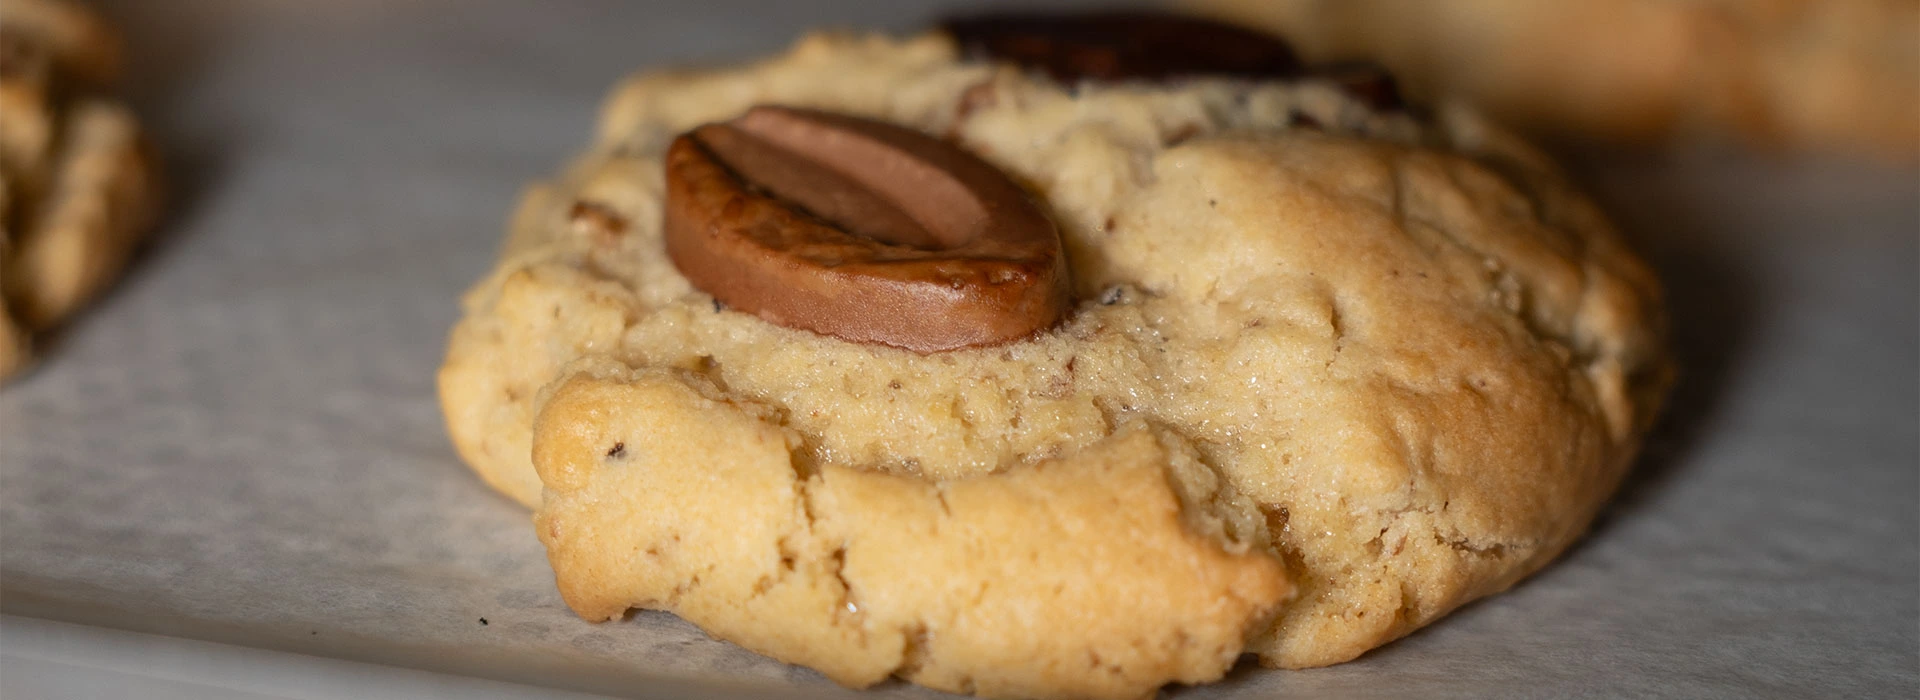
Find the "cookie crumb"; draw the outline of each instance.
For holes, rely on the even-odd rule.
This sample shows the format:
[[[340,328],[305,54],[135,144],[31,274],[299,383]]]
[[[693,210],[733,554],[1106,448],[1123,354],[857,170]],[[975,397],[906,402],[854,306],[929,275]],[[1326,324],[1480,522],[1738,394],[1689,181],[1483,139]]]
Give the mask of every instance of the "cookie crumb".
[[[958,123],[965,121],[977,111],[994,107],[999,103],[992,79],[982,81],[971,86],[962,93],[956,105],[955,114],[956,125],[954,131],[958,132]]]

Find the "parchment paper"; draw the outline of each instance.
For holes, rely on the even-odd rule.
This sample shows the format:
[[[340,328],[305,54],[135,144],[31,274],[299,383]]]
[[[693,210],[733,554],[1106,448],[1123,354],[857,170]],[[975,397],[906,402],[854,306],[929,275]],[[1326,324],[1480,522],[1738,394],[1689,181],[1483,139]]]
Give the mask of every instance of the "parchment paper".
[[[618,694],[762,693],[848,695],[816,674],[746,653],[664,613],[595,626],[563,609],[524,510],[489,492],[459,465],[443,434],[431,383],[460,291],[487,268],[518,186],[557,167],[585,142],[598,101],[612,81],[637,66],[739,58],[777,49],[808,25],[919,26],[941,2],[312,2],[121,2],[111,8],[133,40],[134,95],[173,171],[173,215],[126,282],[52,343],[38,371],[0,390],[0,611],[16,614]],[[1580,171],[1667,275],[1686,376],[1662,431],[1624,494],[1586,542],[1537,578],[1349,665],[1306,672],[1265,672],[1245,663],[1225,682],[1176,697],[1913,696],[1920,682],[1920,314],[1916,276],[1920,175],[1911,169],[1775,160],[1706,149],[1661,155],[1576,154]],[[874,696],[932,695],[894,682]]]

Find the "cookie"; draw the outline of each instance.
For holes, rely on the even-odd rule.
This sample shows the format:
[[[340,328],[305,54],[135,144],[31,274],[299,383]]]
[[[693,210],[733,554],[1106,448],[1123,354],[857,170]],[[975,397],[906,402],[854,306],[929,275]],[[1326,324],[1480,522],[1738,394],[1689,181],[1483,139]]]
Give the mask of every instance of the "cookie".
[[[9,376],[27,364],[31,357],[31,341],[25,329],[20,326],[4,303],[0,303],[0,377]],[[9,243],[4,236],[0,236],[0,261],[7,260]],[[4,289],[6,282],[4,265],[0,265],[0,289]],[[0,193],[0,216],[4,216],[5,197]]]
[[[158,212],[157,175],[154,160],[127,108],[96,93],[118,75],[118,41],[98,18],[78,5],[44,0],[16,0],[0,9],[0,131],[0,183],[5,206],[0,208],[0,324],[0,377],[14,372],[29,359],[30,335],[52,328],[108,285],[118,274]]]
[[[564,174],[530,188],[511,225],[498,267],[468,293],[438,380],[450,432],[463,458],[493,486],[532,508],[564,599],[587,620],[610,620],[635,607],[671,610],[718,636],[860,687],[892,675],[944,690],[998,697],[1143,697],[1164,683],[1218,679],[1243,652],[1279,668],[1347,661],[1538,570],[1580,534],[1623,475],[1668,383],[1659,284],[1597,209],[1534,150],[1469,112],[1450,106],[1423,120],[1366,71],[1271,61],[1256,72],[1078,76],[1046,62],[1031,70],[960,26],[907,39],[857,34],[811,35],[782,55],[741,67],[638,74],[612,93],[594,143]],[[750,121],[769,105],[829,127],[823,134],[932,162],[944,157],[915,139],[941,141],[1001,170],[1057,227],[1067,297],[1032,333],[929,350],[795,318],[744,274],[722,279],[680,261],[674,246],[755,245],[781,264],[818,266],[786,283],[797,295],[835,274],[897,281],[863,298],[880,307],[950,281],[954,299],[987,293],[990,256],[970,253],[952,208],[910,215],[940,242],[875,246],[851,241],[876,215],[837,215],[701,135],[712,124],[743,130],[815,165],[838,162],[818,141],[787,141]],[[1039,51],[1065,65],[1126,65],[1097,31]],[[857,162],[836,172],[893,206],[918,206]],[[1005,195],[970,188],[950,165],[943,198],[1013,207]],[[937,315],[897,322],[933,334],[962,321]],[[902,127],[919,136],[894,138],[864,122]]]
[[[119,36],[99,15],[84,5],[68,0],[10,0],[0,11],[0,33],[11,35],[3,58],[10,63],[15,61],[48,62],[61,78],[89,88],[107,87],[117,81],[122,71],[123,49]]]
[[[1920,5],[1906,0],[1746,0],[1621,2],[1589,0],[1544,3],[1527,0],[1460,0],[1425,3],[1312,0],[1188,0],[1193,9],[1276,31],[1298,42],[1304,54],[1321,59],[1361,56],[1380,59],[1424,96],[1456,95],[1480,104],[1500,118],[1550,130],[1628,140],[1656,139],[1678,132],[1733,135],[1751,143],[1789,148],[1838,150],[1908,161],[1920,155]]]

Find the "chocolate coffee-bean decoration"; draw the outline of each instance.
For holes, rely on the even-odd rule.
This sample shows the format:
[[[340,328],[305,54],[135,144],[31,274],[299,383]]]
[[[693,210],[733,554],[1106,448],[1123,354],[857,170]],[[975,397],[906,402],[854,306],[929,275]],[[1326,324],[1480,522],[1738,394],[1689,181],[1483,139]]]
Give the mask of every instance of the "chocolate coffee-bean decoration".
[[[1086,80],[1164,79],[1202,75],[1224,75],[1267,78],[1299,76],[1303,66],[1290,46],[1268,35],[1217,21],[1147,10],[1080,13],[1039,13],[1009,12],[950,19],[941,24],[969,55],[1012,62],[1047,72],[1065,83]]]
[[[993,166],[956,147],[907,128],[841,114],[762,105],[731,122],[704,125],[674,140],[666,156],[665,240],[669,257],[691,283],[733,309],[748,312],[774,323],[856,341],[930,352],[1010,342],[1053,326],[1068,307],[1069,279],[1057,227],[1024,191]]]
[[[1274,79],[1324,78],[1335,83],[1350,95],[1376,109],[1395,110],[1405,107],[1393,79],[1375,64],[1357,61],[1305,66],[1285,40],[1254,30],[1202,18],[1149,10],[1080,13],[996,13],[947,20],[940,25],[972,57],[1005,61],[1048,73],[1061,82],[1176,79],[1187,77],[1216,76]]]
[[[1401,94],[1394,78],[1382,67],[1372,62],[1355,60],[1320,64],[1312,67],[1311,74],[1317,77],[1332,81],[1350,96],[1376,110],[1403,110],[1408,107]]]

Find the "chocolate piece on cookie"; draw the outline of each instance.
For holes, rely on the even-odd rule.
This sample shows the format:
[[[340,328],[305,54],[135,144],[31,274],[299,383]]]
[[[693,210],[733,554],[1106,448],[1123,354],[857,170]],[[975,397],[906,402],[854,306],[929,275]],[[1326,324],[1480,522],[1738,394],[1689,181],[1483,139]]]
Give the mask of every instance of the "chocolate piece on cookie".
[[[966,50],[950,33],[903,38],[841,34],[807,37],[785,54],[741,67],[639,74],[611,95],[594,145],[560,176],[531,188],[511,227],[499,267],[470,291],[439,377],[449,428],[464,458],[493,485],[531,507],[566,601],[588,620],[612,619],[631,606],[671,610],[723,638],[861,686],[895,675],[938,688],[1000,697],[1139,697],[1164,683],[1217,679],[1243,651],[1281,668],[1336,664],[1408,633],[1543,566],[1577,538],[1618,483],[1664,394],[1668,375],[1658,283],[1597,210],[1542,155],[1471,113],[1448,107],[1423,121],[1344,72],[1062,80],[1045,71]],[[736,281],[676,261],[675,236],[728,233],[762,248],[745,266],[771,267],[814,244],[846,256],[926,256],[952,220],[919,214],[860,169],[890,162],[911,182],[960,183],[896,152],[851,164],[810,144],[783,149],[831,172],[826,198],[709,150],[700,173],[675,170],[702,136],[767,104],[941,139],[1014,182],[1057,229],[1068,300],[1060,317],[1021,337],[921,352],[910,343],[851,337],[764,314],[771,291],[722,299]],[[715,188],[732,204],[673,214],[689,181],[713,184],[715,167],[734,176]],[[824,264],[781,280],[796,288],[833,266]],[[892,330],[933,335],[925,319]],[[826,133],[867,139],[866,127]]]
[[[876,121],[816,111],[761,106],[730,122],[706,125],[679,137],[668,150],[664,226],[666,251],[688,280],[723,304],[776,323],[858,342],[874,342],[925,352],[1011,342],[1053,326],[1066,310],[1068,282],[1057,229],[1029,196],[992,166],[958,148],[912,130]]]
[[[1290,46],[1266,34],[1202,18],[1140,10],[1091,13],[1000,13],[951,18],[940,25],[971,57],[1009,61],[1038,68],[1065,82],[1084,80],[1160,79],[1199,76],[1233,76],[1255,78],[1284,78],[1299,75],[1303,67]]]
[[[1392,76],[1371,61],[1349,60],[1310,65],[1302,62],[1288,43],[1270,35],[1206,18],[1146,10],[1085,13],[1005,12],[947,19],[940,26],[973,58],[1008,62],[1048,74],[1062,82],[1149,80],[1232,77],[1256,79],[1318,79],[1330,81],[1377,111],[1404,109],[1406,105]]]

